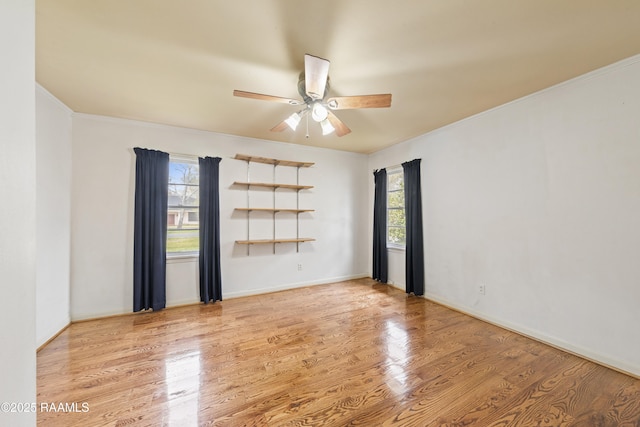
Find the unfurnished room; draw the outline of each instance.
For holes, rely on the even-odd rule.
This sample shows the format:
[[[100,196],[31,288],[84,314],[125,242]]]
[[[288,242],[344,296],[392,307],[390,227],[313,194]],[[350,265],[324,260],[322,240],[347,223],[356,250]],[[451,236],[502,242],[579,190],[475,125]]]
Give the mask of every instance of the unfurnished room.
[[[0,316],[0,426],[640,426],[640,2],[633,0],[330,1],[6,0],[0,6],[0,148],[0,273],[4,303]]]

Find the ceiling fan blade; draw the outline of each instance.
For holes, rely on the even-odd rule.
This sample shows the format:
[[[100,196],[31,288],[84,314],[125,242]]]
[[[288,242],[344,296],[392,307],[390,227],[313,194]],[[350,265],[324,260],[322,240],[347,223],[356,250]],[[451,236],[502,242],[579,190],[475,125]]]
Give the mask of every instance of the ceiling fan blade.
[[[281,132],[289,128],[288,123],[287,125],[286,121],[282,121],[277,125],[270,129],[270,131],[275,132]]]
[[[333,127],[334,127],[336,135],[339,137],[349,134],[351,131],[337,116],[330,111],[329,110],[327,118]]]
[[[352,96],[338,97],[332,97],[327,100],[327,106],[333,110],[368,108],[383,108],[390,107],[392,95],[390,94],[377,94],[373,95]]]
[[[314,100],[323,99],[328,76],[330,61],[309,54],[305,54],[305,82],[306,94]]]
[[[233,93],[234,96],[247,98],[260,100],[277,102],[292,105],[300,105],[304,104],[304,101],[287,98],[261,94],[258,93],[242,91],[238,90],[234,90]]]

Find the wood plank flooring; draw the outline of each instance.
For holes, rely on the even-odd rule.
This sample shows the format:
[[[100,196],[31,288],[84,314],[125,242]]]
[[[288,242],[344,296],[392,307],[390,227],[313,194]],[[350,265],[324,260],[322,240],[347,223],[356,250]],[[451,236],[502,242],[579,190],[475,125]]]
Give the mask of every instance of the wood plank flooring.
[[[518,426],[640,426],[640,381],[548,346],[367,279],[363,279],[217,302],[73,324],[38,353],[38,402],[76,404],[65,411],[41,411],[38,415],[39,426]]]

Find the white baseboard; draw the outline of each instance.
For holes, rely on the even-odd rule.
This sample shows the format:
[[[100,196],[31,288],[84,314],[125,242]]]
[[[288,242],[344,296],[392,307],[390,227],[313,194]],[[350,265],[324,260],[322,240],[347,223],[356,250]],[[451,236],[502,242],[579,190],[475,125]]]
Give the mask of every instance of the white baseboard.
[[[468,307],[462,306],[432,294],[425,293],[424,298],[443,306],[447,307],[483,321],[533,339],[601,365],[615,370],[638,379],[640,379],[640,367],[627,362],[613,359],[609,357],[575,345],[569,342],[533,329],[501,319],[495,318],[484,313],[479,312]]]
[[[359,274],[329,278],[318,280],[314,280],[302,282],[291,283],[273,287],[269,287],[235,292],[225,292],[223,288],[223,300],[247,296],[257,295],[285,290],[311,286],[325,284],[370,277],[368,273]],[[91,320],[122,315],[134,314],[130,311],[108,311],[104,312],[87,314],[76,314],[71,317],[71,323],[75,322]],[[169,308],[200,303],[199,299],[185,300],[168,301],[166,308]]]
[[[326,284],[369,277],[371,276],[366,273],[336,277],[319,280],[300,282],[285,284],[273,287],[253,289],[252,290],[227,293],[224,293],[223,298],[228,299],[247,296],[256,295],[304,287]]]
[[[640,366],[614,359],[578,346],[566,341],[533,329],[501,319],[496,318],[468,307],[463,306],[426,292],[423,298],[494,325],[528,337],[615,370],[630,376],[640,379]],[[316,281],[310,281],[291,283],[274,287],[254,289],[246,291],[233,292],[224,294],[222,298],[227,299],[263,294],[285,290],[370,277],[368,273],[329,278]],[[103,313],[99,315],[75,316],[71,319],[71,323],[79,321],[129,314],[131,312],[114,312],[112,313]],[[196,300],[183,301],[173,301],[167,308],[200,303]],[[389,282],[388,285],[398,289],[404,291],[404,285]],[[61,330],[67,327],[65,325]]]
[[[36,347],[38,350],[45,347],[46,345],[54,339],[68,327],[71,323],[70,318],[66,318],[55,325],[49,328],[44,334],[44,336],[39,336],[36,343]]]

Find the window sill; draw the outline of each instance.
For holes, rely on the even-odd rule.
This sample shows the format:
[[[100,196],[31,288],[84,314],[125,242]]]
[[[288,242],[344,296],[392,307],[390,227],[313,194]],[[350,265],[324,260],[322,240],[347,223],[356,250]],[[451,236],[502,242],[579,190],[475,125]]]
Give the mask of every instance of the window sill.
[[[400,246],[387,246],[387,250],[390,252],[405,253],[406,251],[406,247]]]

